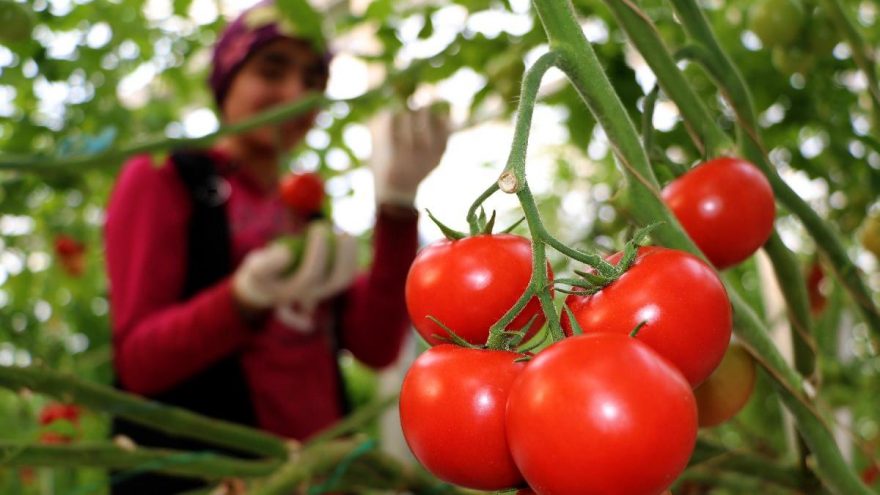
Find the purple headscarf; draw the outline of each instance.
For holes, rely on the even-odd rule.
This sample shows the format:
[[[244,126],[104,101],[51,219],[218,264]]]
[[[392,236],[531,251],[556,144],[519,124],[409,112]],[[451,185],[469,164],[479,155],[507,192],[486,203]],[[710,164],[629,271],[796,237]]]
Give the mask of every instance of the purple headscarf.
[[[214,47],[209,84],[218,107],[222,105],[234,76],[248,58],[260,48],[273,41],[284,38],[309,42],[321,54],[325,70],[329,65],[332,54],[311,40],[298,36],[295,29],[291,24],[284,21],[273,0],[264,0],[241,14],[225,28]]]

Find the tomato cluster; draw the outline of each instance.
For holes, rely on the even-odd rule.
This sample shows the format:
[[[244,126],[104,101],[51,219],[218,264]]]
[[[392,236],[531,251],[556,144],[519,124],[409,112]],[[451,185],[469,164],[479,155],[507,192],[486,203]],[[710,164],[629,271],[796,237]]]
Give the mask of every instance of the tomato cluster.
[[[653,246],[616,253],[575,279],[556,280],[572,287],[565,299],[559,324],[565,337],[535,354],[515,351],[522,341],[500,339],[490,329],[519,301],[523,308],[503,331],[508,335],[521,332],[531,322],[527,335],[532,336],[546,321],[537,296],[525,301],[537,265],[530,241],[517,235],[487,233],[432,243],[417,255],[406,281],[406,303],[416,330],[431,347],[417,358],[405,377],[399,398],[403,435],[415,456],[431,473],[448,482],[482,491],[521,488],[519,493],[550,494],[621,493],[632,495],[664,494],[686,466],[695,445],[698,428],[715,426],[732,418],[748,401],[756,380],[755,365],[746,349],[737,344],[731,346],[732,312],[727,292],[716,270],[740,264],[764,244],[772,233],[775,210],[772,188],[762,173],[746,161],[722,157],[701,165],[670,183],[663,191],[664,200],[711,263],[684,251]]]

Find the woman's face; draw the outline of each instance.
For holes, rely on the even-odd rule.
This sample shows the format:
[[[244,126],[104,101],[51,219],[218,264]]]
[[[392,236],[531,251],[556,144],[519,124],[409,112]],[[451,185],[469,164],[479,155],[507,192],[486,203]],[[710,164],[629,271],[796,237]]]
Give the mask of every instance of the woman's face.
[[[243,121],[270,108],[295,101],[307,93],[315,91],[320,92],[326,88],[327,75],[320,55],[316,53],[304,42],[282,38],[269,43],[251,55],[234,77],[221,107],[223,123],[231,124]],[[237,136],[249,146],[265,151],[287,150],[301,141],[314,122],[315,112],[310,112],[295,119],[278,124],[258,128]]]

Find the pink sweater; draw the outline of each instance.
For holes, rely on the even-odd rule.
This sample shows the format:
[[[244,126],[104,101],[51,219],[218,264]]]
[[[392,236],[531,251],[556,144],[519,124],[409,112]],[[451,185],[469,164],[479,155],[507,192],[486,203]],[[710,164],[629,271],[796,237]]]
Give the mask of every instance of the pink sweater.
[[[170,162],[158,168],[146,155],[132,158],[123,169],[109,202],[105,234],[106,255],[111,286],[111,306],[115,367],[120,382],[127,390],[148,396],[164,391],[236,351],[242,351],[242,365],[260,427],[274,433],[301,440],[339,420],[338,384],[330,336],[334,318],[341,318],[342,334],[340,345],[366,364],[376,367],[390,365],[396,358],[408,328],[404,296],[405,277],[417,248],[416,213],[393,214],[380,208],[373,239],[374,255],[370,270],[360,275],[345,293],[345,314],[333,315],[327,302],[318,308],[319,330],[309,334],[293,331],[271,317],[259,328],[250,327],[237,312],[228,277],[183,303],[188,225],[191,212],[190,197]],[[246,176],[216,154],[217,167],[232,187],[227,206],[234,266],[238,266],[245,254],[279,235],[300,230],[305,220],[293,217],[275,192],[262,192]]]

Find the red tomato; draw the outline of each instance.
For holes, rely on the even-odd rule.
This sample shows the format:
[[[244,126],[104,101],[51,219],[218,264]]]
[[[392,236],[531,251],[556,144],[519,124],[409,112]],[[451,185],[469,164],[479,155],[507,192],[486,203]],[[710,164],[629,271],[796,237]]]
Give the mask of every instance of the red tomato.
[[[22,484],[27,487],[33,485],[36,479],[36,474],[33,467],[28,466],[24,466],[19,469],[19,479]]]
[[[732,344],[718,367],[711,376],[698,387],[694,392],[699,413],[699,426],[704,427],[712,427],[724,423],[734,416],[746,405],[753,391],[756,378],[756,372],[754,360],[740,344]]]
[[[422,465],[440,479],[457,485],[480,490],[498,490],[522,484],[523,480],[511,458],[506,437],[504,422],[508,393],[515,379],[525,366],[515,361],[520,355],[510,352],[471,349],[444,344],[429,349],[417,358],[407,373],[402,385],[400,396],[400,414],[402,430],[409,447]]]
[[[877,464],[872,463],[865,468],[862,472],[861,477],[864,483],[869,486],[873,486],[877,480],[880,475],[880,468],[878,468]]]
[[[775,213],[774,195],[768,180],[753,164],[737,158],[719,158],[702,164],[668,184],[663,190],[662,197],[689,235],[710,261],[719,269],[730,267],[746,259],[765,243],[772,233]]]
[[[77,422],[81,412],[79,406],[71,404],[51,403],[45,406],[41,411],[39,417],[39,423],[44,426],[52,423],[57,420],[66,420],[72,422]]]
[[[300,214],[306,215],[320,211],[322,203],[324,199],[324,185],[322,179],[318,174],[309,172],[289,174],[282,179],[280,185],[280,194],[285,204],[295,211]]]
[[[58,261],[64,272],[73,277],[80,277],[85,271],[85,245],[73,237],[68,235],[63,234],[55,237],[54,246]]]
[[[85,246],[78,240],[71,236],[62,234],[55,237],[54,244],[56,254],[60,256],[67,256],[81,253],[85,250]]]
[[[46,426],[60,420],[68,421],[77,427],[79,419],[81,411],[79,406],[71,404],[51,403],[45,406],[41,411],[39,417],[39,425]],[[40,443],[45,444],[65,444],[70,443],[73,438],[69,435],[60,433],[53,431],[45,431],[40,433]]]
[[[732,328],[732,317],[730,304],[725,288],[714,270],[697,257],[682,251],[656,247],[644,247],[639,249],[635,263],[622,277],[593,296],[568,295],[566,302],[584,333],[607,332],[628,334],[642,322],[646,322],[636,336],[677,367],[694,388],[708,377],[721,361],[729,344]],[[573,334],[569,318],[563,317],[561,323],[567,335]],[[608,259],[613,263],[617,263],[622,253],[617,253]]]
[[[689,384],[675,368],[640,341],[624,335],[601,333],[569,338],[551,345],[528,364],[514,384],[509,396],[506,415],[508,440],[513,458],[530,487],[538,494],[571,495],[598,494],[657,495],[667,488],[685,468],[695,445],[697,430],[697,409]]]
[[[806,278],[807,290],[811,311],[814,316],[820,314],[825,308],[827,304],[827,298],[822,291],[822,284],[825,278],[823,270],[820,263],[816,260],[812,264]]]
[[[447,331],[426,317],[433,316],[469,343],[480,345],[486,343],[489,328],[513,306],[526,289],[531,278],[532,264],[532,253],[530,241],[523,237],[507,234],[481,235],[452,241],[446,240],[427,246],[418,253],[410,269],[406,283],[406,303],[413,324],[422,337],[432,345],[443,342],[448,335]],[[546,321],[536,296],[525,307],[508,328],[515,331],[523,328],[533,316],[538,315],[527,334],[529,339]],[[548,275],[552,276],[548,265]]]

